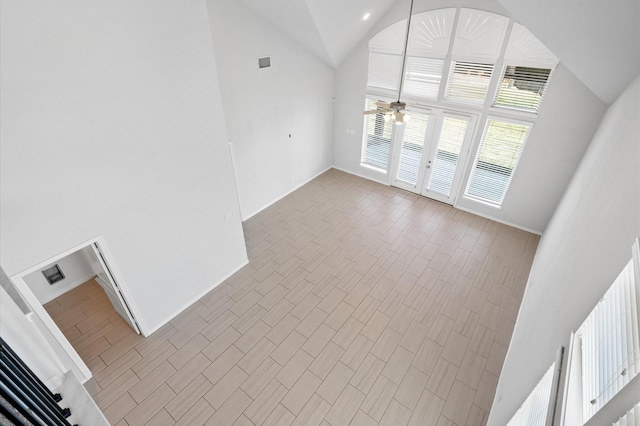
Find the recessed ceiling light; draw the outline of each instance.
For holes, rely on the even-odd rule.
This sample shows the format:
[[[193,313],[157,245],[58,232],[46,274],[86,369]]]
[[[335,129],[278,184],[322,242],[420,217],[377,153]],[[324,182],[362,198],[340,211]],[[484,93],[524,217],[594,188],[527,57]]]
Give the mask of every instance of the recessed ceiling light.
[[[370,15],[370,13],[368,12],[364,14],[362,18],[362,20],[364,20],[365,21],[369,19]]]

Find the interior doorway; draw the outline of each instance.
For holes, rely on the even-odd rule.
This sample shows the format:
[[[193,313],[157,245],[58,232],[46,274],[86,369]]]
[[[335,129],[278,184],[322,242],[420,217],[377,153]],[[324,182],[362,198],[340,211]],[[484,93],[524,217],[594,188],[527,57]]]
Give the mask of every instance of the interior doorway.
[[[93,377],[86,363],[98,354],[100,350],[106,349],[108,333],[124,332],[135,335],[140,334],[141,330],[131,305],[113,267],[112,261],[106,252],[106,244],[102,238],[98,237],[11,277],[13,284],[27,304],[34,320],[67,368],[73,371],[82,383]],[[117,337],[112,334],[112,341]]]
[[[476,116],[449,112],[435,108],[422,110],[418,109],[411,111],[411,119],[401,127],[396,125],[393,137],[391,161],[391,185],[443,202],[452,205],[461,189],[462,176],[475,129]]]

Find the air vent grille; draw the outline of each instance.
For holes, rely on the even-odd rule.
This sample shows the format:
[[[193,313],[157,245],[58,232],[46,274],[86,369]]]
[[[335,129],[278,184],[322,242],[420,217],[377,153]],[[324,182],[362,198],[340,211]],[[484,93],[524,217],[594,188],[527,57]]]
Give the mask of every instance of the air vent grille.
[[[262,58],[258,58],[258,63],[259,69],[267,68],[271,67],[271,58],[269,57],[260,57]]]

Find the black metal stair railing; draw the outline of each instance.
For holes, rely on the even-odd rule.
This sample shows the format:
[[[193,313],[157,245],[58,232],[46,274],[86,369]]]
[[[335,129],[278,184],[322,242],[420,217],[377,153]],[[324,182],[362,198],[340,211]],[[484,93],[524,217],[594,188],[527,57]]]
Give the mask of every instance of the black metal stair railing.
[[[0,414],[17,425],[28,424],[51,426],[71,426],[67,419],[71,414],[68,408],[63,409],[58,404],[62,399],[60,395],[52,393],[44,384],[15,353],[0,336]]]

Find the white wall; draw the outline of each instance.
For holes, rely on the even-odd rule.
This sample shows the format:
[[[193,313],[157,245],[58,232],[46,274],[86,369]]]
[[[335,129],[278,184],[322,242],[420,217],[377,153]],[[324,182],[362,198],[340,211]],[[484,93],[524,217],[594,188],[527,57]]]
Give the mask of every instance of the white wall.
[[[227,143],[226,130],[205,1],[147,0],[132,2],[126,0],[81,2],[63,0],[53,3],[10,0],[2,2],[1,43],[1,123],[2,157],[0,181],[0,246],[2,268],[11,276],[97,236],[103,235],[124,287],[128,287],[143,330],[152,331],[247,261]]]
[[[579,327],[631,256],[631,245],[640,234],[640,89],[639,75],[609,109],[599,127],[540,243],[499,382],[488,425],[503,425],[510,418],[553,360],[556,350],[562,345],[568,345],[570,332]]]
[[[537,37],[562,60],[570,70],[607,104],[611,104],[640,71],[640,56],[637,49],[640,44],[640,3],[636,0],[617,0],[612,2],[573,0],[540,0],[533,2],[525,0],[498,0],[518,20],[539,36]],[[606,31],[598,31],[593,28],[606,28]]]
[[[87,261],[80,250],[40,269],[25,276],[24,280],[31,290],[42,304],[46,303],[69,291],[90,279],[94,274]],[[59,266],[65,278],[51,285],[41,272],[56,264]]]
[[[540,233],[544,230],[590,141],[605,110],[605,105],[574,76],[564,65],[560,64],[553,74],[536,122],[501,209],[494,208],[459,196],[457,206],[494,219]],[[406,11],[384,18],[336,71],[335,97],[334,163],[338,168],[385,183],[389,182],[388,176],[360,165],[363,127],[363,112],[367,76],[368,54],[368,39],[390,24],[406,17]],[[416,2],[415,11],[419,13],[426,10],[457,6],[483,9],[508,16],[505,10],[494,1],[469,2],[464,0],[428,2],[421,0]],[[482,127],[487,117],[481,116],[477,124]]]
[[[0,266],[0,285],[19,308],[24,314],[30,313],[31,312],[26,302],[24,301],[3,269]]]
[[[61,363],[40,332],[35,324],[28,319],[4,288],[0,287],[0,335],[12,349],[30,368],[38,378],[52,388],[62,384],[65,371]]]
[[[574,76],[561,62],[554,71],[536,120],[505,198],[501,209],[496,209],[460,196],[457,205],[484,215],[540,233],[544,231],[588,146],[606,109],[605,105]]]
[[[229,139],[233,141],[234,154],[242,218],[246,219],[328,168],[332,165],[333,93],[333,70],[239,2],[230,0],[207,0],[214,46],[216,55]],[[258,57],[271,56],[271,68],[258,70]]]

